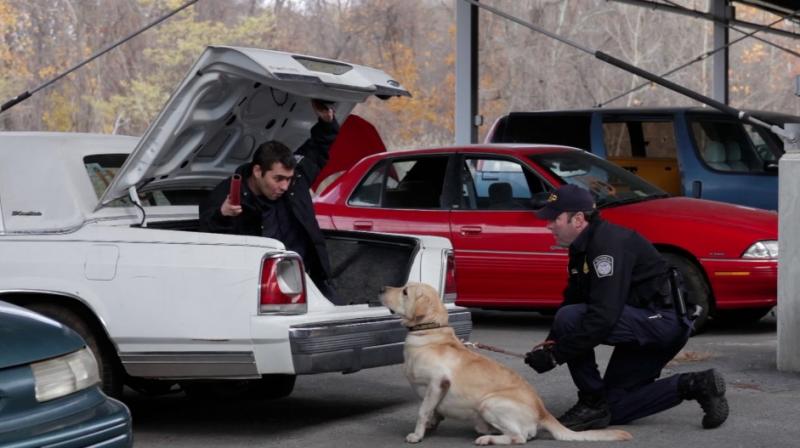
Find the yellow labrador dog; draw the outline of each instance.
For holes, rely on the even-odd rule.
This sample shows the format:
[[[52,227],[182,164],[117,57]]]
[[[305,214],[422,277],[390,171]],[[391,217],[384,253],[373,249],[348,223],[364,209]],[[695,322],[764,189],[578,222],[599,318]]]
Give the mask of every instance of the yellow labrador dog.
[[[410,283],[404,287],[385,287],[380,297],[382,303],[399,316],[410,330],[405,342],[405,374],[418,395],[423,398],[414,432],[407,435],[406,441],[412,443],[421,442],[427,429],[434,429],[444,417],[473,421],[477,432],[483,435],[474,440],[477,445],[489,445],[522,444],[535,437],[540,426],[552,434],[555,439],[567,441],[614,441],[631,440],[631,434],[621,430],[594,430],[575,432],[565,427],[546,410],[541,399],[531,385],[514,371],[465,347],[456,337],[453,329],[448,326],[448,314],[435,289],[427,284]]]

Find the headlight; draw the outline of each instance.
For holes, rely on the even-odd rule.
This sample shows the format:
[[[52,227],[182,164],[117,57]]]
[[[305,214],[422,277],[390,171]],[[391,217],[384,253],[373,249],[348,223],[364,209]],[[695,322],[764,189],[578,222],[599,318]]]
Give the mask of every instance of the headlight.
[[[770,240],[772,241],[764,241],[756,242],[747,249],[742,256],[742,258],[749,259],[777,259],[779,254],[778,241]]]
[[[87,347],[73,353],[49,360],[31,364],[35,383],[35,393],[37,401],[42,402],[65,396],[94,385],[100,382],[97,363],[92,353]]]

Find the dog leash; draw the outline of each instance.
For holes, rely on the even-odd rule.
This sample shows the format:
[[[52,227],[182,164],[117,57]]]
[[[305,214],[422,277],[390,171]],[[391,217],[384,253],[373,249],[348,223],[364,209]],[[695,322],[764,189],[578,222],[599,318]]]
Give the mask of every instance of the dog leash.
[[[522,359],[525,359],[525,354],[520,354],[515,352],[511,352],[501,348],[477,342],[466,341],[462,339],[462,343],[467,347],[475,349],[480,349],[495,352],[512,356]],[[554,345],[555,341],[550,340],[546,340],[534,346],[531,350],[534,350],[546,347],[550,347]]]

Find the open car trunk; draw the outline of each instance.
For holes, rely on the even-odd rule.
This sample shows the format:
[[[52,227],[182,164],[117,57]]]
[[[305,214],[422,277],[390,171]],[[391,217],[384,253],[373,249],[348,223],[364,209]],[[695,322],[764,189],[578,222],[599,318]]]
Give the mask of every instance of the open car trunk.
[[[334,230],[323,230],[329,253],[332,277],[331,281],[340,301],[337,305],[369,304],[371,306],[381,306],[378,296],[383,286],[401,286],[407,282],[413,262],[419,249],[419,242],[416,238],[396,235]],[[147,227],[167,230],[198,231],[200,223],[196,220],[152,221]]]
[[[378,296],[383,286],[402,286],[407,282],[412,264],[418,249],[418,241],[410,237],[344,231],[324,230],[330,259],[333,285],[342,303],[346,305],[367,303],[374,306],[381,306]]]

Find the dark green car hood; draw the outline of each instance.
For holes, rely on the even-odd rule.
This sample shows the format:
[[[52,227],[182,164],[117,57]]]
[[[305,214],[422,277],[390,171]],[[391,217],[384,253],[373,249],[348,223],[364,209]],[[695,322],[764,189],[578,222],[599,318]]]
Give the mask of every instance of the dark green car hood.
[[[82,339],[75,332],[55,321],[26,309],[4,302],[0,301],[0,369],[52,358],[78,350],[85,345]]]

